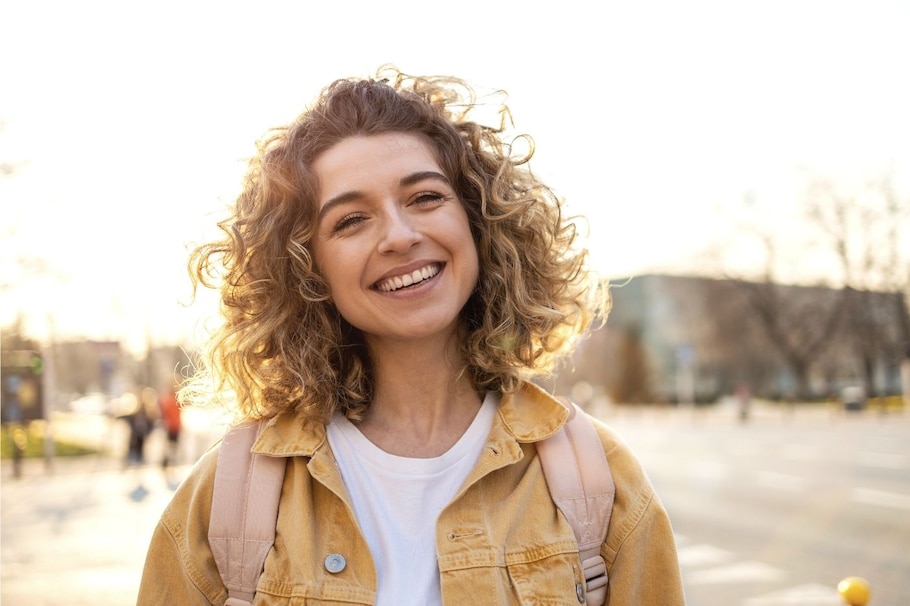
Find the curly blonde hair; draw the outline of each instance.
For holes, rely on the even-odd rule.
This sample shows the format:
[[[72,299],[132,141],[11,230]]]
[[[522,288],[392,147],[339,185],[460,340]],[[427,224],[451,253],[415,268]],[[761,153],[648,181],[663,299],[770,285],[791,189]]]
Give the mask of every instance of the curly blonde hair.
[[[461,313],[463,368],[478,391],[497,390],[506,394],[534,375],[549,373],[597,318],[604,318],[608,307],[607,289],[586,266],[586,251],[577,247],[577,225],[563,216],[561,202],[526,166],[534,152],[530,137],[525,154],[513,158],[513,142],[504,138],[508,109],[502,104],[500,127],[485,126],[468,118],[477,105],[474,90],[464,81],[449,77],[414,77],[386,65],[371,79],[341,79],[327,86],[309,109],[287,126],[271,130],[258,145],[258,153],[250,162],[243,187],[229,218],[219,223],[224,238],[195,248],[188,263],[195,291],[201,285],[220,289],[223,324],[212,336],[203,369],[182,390],[183,401],[230,397],[241,415],[252,418],[270,417],[285,411],[325,420],[339,410],[352,419],[361,418],[372,398],[371,363],[361,334],[343,319],[329,300],[329,290],[314,261],[311,242],[316,232],[317,183],[312,166],[319,155],[347,137],[403,132],[421,135],[429,144],[467,211],[480,262],[478,286]]]

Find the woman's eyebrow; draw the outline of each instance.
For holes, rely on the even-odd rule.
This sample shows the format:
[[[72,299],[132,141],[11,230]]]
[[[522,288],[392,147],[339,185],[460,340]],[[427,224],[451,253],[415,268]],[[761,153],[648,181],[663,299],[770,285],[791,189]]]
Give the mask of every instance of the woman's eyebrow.
[[[436,171],[419,171],[403,177],[400,181],[400,186],[407,186],[412,185],[424,180],[430,179],[444,182],[446,185],[450,185],[449,179],[442,174]]]
[[[342,193],[329,199],[320,209],[317,218],[317,222],[321,222],[324,216],[334,207],[348,203],[364,197],[364,194],[359,191],[354,190]],[[436,171],[419,171],[402,177],[399,183],[403,187],[410,186],[425,180],[434,180],[443,182],[447,185],[451,186],[449,179],[442,174]]]
[[[328,200],[320,209],[317,216],[317,223],[320,223],[326,214],[334,207],[362,198],[363,194],[358,191],[350,191],[338,195]]]

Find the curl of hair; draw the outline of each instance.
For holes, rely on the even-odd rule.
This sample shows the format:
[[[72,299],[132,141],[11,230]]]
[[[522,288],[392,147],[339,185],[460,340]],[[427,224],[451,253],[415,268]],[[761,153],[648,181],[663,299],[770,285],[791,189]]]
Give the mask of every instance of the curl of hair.
[[[288,411],[325,421],[337,410],[356,420],[362,416],[372,398],[372,366],[361,334],[341,317],[329,300],[329,289],[317,268],[309,245],[316,232],[317,182],[311,166],[318,156],[344,138],[394,132],[414,133],[428,142],[467,211],[480,262],[479,282],[462,313],[462,366],[478,391],[497,390],[507,394],[535,375],[551,372],[557,360],[571,352],[574,344],[596,319],[604,319],[609,304],[606,288],[586,266],[586,251],[577,247],[577,224],[563,216],[561,201],[528,169],[534,143],[526,136],[527,152],[512,156],[518,138],[506,139],[504,126],[510,115],[504,103],[500,107],[501,124],[493,128],[469,118],[478,105],[473,89],[462,80],[441,76],[410,76],[386,65],[371,79],[339,79],[325,88],[310,107],[289,125],[271,130],[259,143],[230,216],[219,224],[224,237],[194,249],[188,266],[194,287],[220,288],[222,325],[211,337],[203,369],[180,391],[184,402],[212,401],[234,405],[243,417],[262,418]]]

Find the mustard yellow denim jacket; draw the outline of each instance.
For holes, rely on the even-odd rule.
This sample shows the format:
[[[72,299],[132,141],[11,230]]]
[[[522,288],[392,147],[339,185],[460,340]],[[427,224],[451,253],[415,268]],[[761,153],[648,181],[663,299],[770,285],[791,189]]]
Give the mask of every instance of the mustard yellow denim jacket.
[[[565,408],[543,391],[528,383],[517,394],[504,396],[480,459],[451,504],[440,514],[435,531],[443,601],[447,605],[579,605],[575,584],[583,579],[574,532],[551,500],[533,444],[553,434],[568,418]],[[321,423],[305,422],[291,416],[277,416],[253,445],[253,452],[288,458],[280,500],[275,542],[260,578],[254,606],[373,604],[377,582],[372,557],[359,527]],[[595,420],[616,483],[616,497],[606,542],[600,547],[610,576],[607,603],[611,606],[675,606],[685,604],[673,535],[667,514],[633,454],[611,429]],[[199,604],[223,604],[227,596],[207,541],[217,448],[202,457],[165,510],[150,542],[137,604],[189,606]],[[347,563],[339,573],[327,570],[327,555],[341,554]]]

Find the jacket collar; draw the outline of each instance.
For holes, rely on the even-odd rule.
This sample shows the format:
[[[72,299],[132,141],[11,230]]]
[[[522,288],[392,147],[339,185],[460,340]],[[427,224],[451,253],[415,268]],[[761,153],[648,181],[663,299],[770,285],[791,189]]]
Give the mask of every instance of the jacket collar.
[[[498,434],[500,428],[509,436],[519,443],[539,441],[552,435],[562,427],[570,416],[569,409],[558,400],[533,383],[524,382],[516,392],[502,396],[491,436]],[[279,457],[302,456],[312,457],[327,441],[325,424],[309,420],[302,421],[298,415],[290,413],[282,413],[268,421],[251,449],[253,453]]]
[[[519,442],[535,442],[545,439],[558,431],[570,417],[569,409],[562,403],[540,387],[532,383],[524,382],[516,393],[503,395],[500,405],[499,417],[506,431]]]

